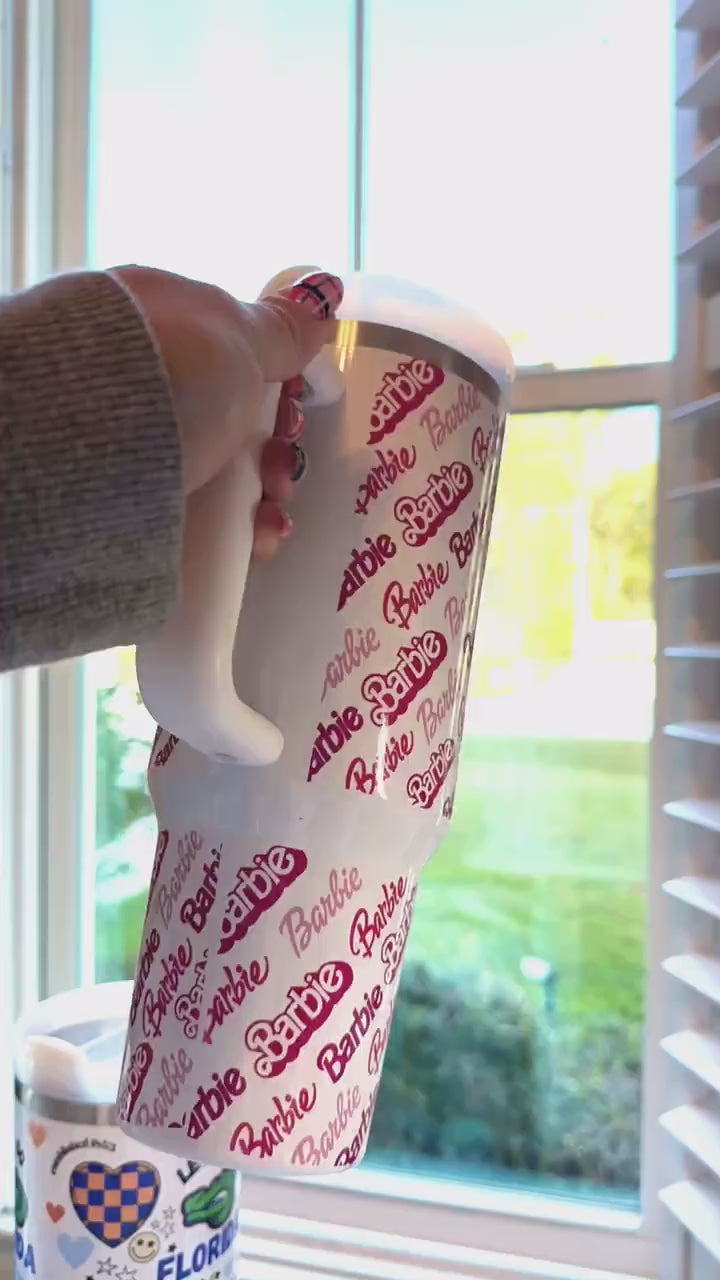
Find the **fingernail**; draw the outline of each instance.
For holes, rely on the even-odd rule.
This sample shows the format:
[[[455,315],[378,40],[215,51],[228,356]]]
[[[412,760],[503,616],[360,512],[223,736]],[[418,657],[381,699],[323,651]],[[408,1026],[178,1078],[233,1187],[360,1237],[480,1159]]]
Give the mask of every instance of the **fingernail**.
[[[293,398],[288,400],[288,421],[286,433],[286,439],[292,442],[298,439],[303,433],[305,426],[305,417],[303,409]]]
[[[344,287],[339,277],[324,272],[314,272],[303,277],[288,289],[280,291],[283,295],[295,302],[310,309],[316,317],[325,320],[333,318],[343,299]]]
[[[285,394],[292,399],[298,400],[307,394],[308,384],[302,375],[297,375],[285,382],[283,390]]]
[[[301,480],[307,469],[307,457],[302,447],[297,444],[293,444],[296,460],[296,464],[291,476],[292,482],[297,482]]]
[[[284,511],[282,514],[282,524],[279,535],[281,539],[285,539],[292,533],[293,527],[293,523],[291,519]]]

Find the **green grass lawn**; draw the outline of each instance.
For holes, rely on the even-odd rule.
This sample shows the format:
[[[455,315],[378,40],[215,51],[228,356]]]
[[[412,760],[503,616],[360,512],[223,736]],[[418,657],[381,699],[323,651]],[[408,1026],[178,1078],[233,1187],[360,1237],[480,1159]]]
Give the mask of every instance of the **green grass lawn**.
[[[524,954],[538,955],[551,962],[558,973],[558,1015],[564,1019],[596,1013],[615,1013],[634,1022],[642,1017],[643,990],[647,781],[647,746],[635,743],[484,739],[465,740],[451,831],[424,873],[407,954],[448,967],[469,968],[523,982],[519,965]]]
[[[558,1017],[566,1019],[613,1012],[634,1022],[642,1018],[647,746],[633,743],[470,738],[465,740],[451,832],[424,873],[407,954],[439,966],[500,975],[522,984],[520,961],[524,954],[539,955],[553,964],[558,974]],[[98,912],[97,973],[101,980],[132,975],[144,907],[142,895]]]

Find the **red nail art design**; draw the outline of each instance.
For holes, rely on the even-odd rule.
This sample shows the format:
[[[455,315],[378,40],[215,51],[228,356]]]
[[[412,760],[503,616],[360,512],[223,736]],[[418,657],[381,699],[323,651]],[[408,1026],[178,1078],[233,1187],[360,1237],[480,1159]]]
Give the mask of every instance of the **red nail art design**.
[[[283,292],[292,300],[311,309],[319,319],[330,319],[334,316],[342,301],[344,293],[342,281],[336,276],[321,271],[309,274],[298,281],[288,290]]]
[[[283,385],[283,392],[288,398],[299,400],[307,391],[307,385],[306,381],[302,375],[296,375],[286,381]]]

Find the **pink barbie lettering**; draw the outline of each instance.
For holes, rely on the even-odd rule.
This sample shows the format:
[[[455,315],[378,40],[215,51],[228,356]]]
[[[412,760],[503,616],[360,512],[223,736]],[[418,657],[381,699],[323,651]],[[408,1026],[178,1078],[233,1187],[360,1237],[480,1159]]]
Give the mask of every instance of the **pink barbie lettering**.
[[[287,992],[288,1002],[275,1018],[255,1021],[246,1029],[245,1042],[248,1049],[257,1054],[254,1063],[255,1073],[265,1080],[281,1074],[289,1063],[296,1059],[300,1051],[313,1035],[326,1021],[353,982],[353,969],[345,961],[326,961],[318,970],[307,973],[303,986],[291,986]]]
[[[399,972],[408,938],[418,886],[414,885],[408,894],[403,906],[402,916],[397,931],[386,935],[383,941],[381,949],[381,958],[385,966],[383,980],[386,986],[392,986]]]
[[[123,1072],[123,1087],[118,1099],[117,1106],[118,1115],[126,1121],[130,1121],[142,1090],[144,1082],[153,1060],[153,1051],[150,1045],[143,1042],[136,1047]]]
[[[449,565],[447,561],[440,561],[436,563],[418,563],[416,576],[408,583],[404,584],[397,580],[391,581],[385,592],[383,602],[383,614],[386,621],[402,630],[409,630],[410,622],[447,582],[449,577]]]
[[[322,935],[329,922],[337,916],[347,904],[362,888],[362,880],[357,866],[349,869],[344,868],[339,872],[335,868],[330,871],[327,889],[311,907],[308,912],[301,906],[290,907],[280,920],[278,931],[289,939],[294,954],[299,958],[307,950],[314,938]]]
[[[464,531],[457,531],[452,534],[449,541],[449,549],[454,556],[459,569],[463,569],[470,559],[474,550],[478,536],[481,536],[484,527],[485,511],[480,514],[476,511],[468,528]]]
[[[355,629],[347,628],[344,634],[344,646],[342,651],[338,653],[327,663],[321,699],[323,702],[329,690],[334,690],[339,686],[368,660],[372,653],[377,652],[380,647],[375,628],[371,626],[366,629],[361,627]]]
[[[260,917],[276,903],[285,891],[307,869],[307,855],[301,850],[278,845],[270,848],[266,853],[255,855],[251,867],[240,867],[236,874],[235,883],[228,895],[221,931],[222,935],[217,954],[224,955],[243,939]]]
[[[242,1097],[247,1087],[247,1082],[237,1067],[231,1066],[221,1074],[216,1071],[212,1072],[210,1081],[207,1085],[197,1087],[197,1100],[190,1112],[183,1115],[181,1122],[169,1123],[169,1128],[184,1128],[186,1135],[193,1140],[198,1140]]]
[[[218,877],[221,859],[222,843],[218,849],[213,848],[210,861],[205,863],[203,870],[203,878],[200,886],[196,893],[187,898],[183,903],[180,912],[181,922],[187,925],[197,934],[202,933],[209,914],[216,900]]]
[[[130,1026],[134,1025],[137,1014],[154,961],[160,947],[160,935],[157,929],[153,928],[148,932],[138,965],[130,1010]]]
[[[361,688],[362,697],[371,705],[370,719],[375,726],[392,725],[414,700],[442,664],[448,653],[447,641],[441,632],[429,630],[413,638],[409,645],[402,645],[397,652],[397,662],[388,672],[370,674],[363,681]]]
[[[205,986],[207,959],[208,952],[206,947],[201,958],[194,966],[194,983],[188,992],[183,993],[176,998],[173,1011],[175,1017],[181,1026],[186,1038],[192,1040],[197,1038],[200,1019],[200,1012]]]
[[[317,1167],[329,1158],[343,1134],[348,1128],[353,1117],[361,1107],[361,1094],[359,1086],[355,1085],[351,1088],[339,1090],[336,1096],[335,1114],[317,1139],[311,1134],[304,1136],[297,1144],[292,1154],[291,1161],[304,1167]]]
[[[421,359],[401,361],[395,370],[386,372],[372,406],[370,417],[370,430],[367,443],[372,446],[396,430],[409,414],[418,408],[444,382],[444,375],[441,369]]]
[[[338,599],[337,610],[339,613],[351,598],[369,582],[384,565],[397,554],[397,545],[387,533],[380,533],[376,538],[366,537],[362,546],[353,550],[344,575]]]
[[[471,459],[473,463],[482,473],[485,469],[496,437],[496,432],[478,425],[474,433],[471,448]]]
[[[407,759],[411,755],[414,745],[414,734],[403,732],[396,737],[391,735],[385,742],[385,748],[380,764],[377,759],[368,765],[360,756],[352,760],[346,773],[345,786],[346,790],[356,790],[365,795],[374,795],[380,783],[381,790],[397,769],[402,761]]]
[[[301,1088],[296,1096],[291,1093],[286,1093],[284,1102],[277,1096],[273,1096],[273,1112],[266,1119],[259,1131],[248,1121],[241,1122],[233,1132],[230,1142],[230,1150],[239,1152],[245,1156],[257,1155],[261,1160],[271,1158],[275,1149],[284,1143],[287,1137],[291,1136],[297,1124],[313,1110],[317,1097],[317,1087],[314,1083],[310,1088]]]
[[[148,986],[144,993],[142,1018],[143,1034],[149,1038],[155,1038],[159,1035],[165,1018],[172,1006],[183,976],[191,964],[193,955],[191,942],[189,938],[162,959],[160,967],[161,973],[156,989]]]
[[[383,1002],[384,991],[380,985],[375,985],[370,992],[365,993],[362,1003],[354,1008],[352,1020],[348,1029],[338,1042],[330,1041],[320,1051],[317,1058],[317,1067],[328,1075],[329,1079],[336,1083],[340,1081],[375,1019],[377,1013]]]
[[[403,539],[408,546],[415,548],[426,544],[458,508],[471,491],[474,483],[473,473],[465,463],[457,461],[440,467],[440,474],[430,474],[428,486],[418,497],[405,496],[398,499],[394,507],[395,517],[403,528]]]
[[[462,383],[459,388],[457,398],[447,409],[441,411],[435,406],[430,406],[421,414],[420,425],[425,431],[436,452],[450,436],[482,407],[483,399],[481,392],[470,384]]]
[[[357,910],[351,924],[349,936],[349,948],[353,956],[371,958],[375,948],[385,930],[403,901],[408,885],[408,880],[401,876],[396,880],[391,880],[382,884],[382,898],[377,902],[371,914],[364,906]]]
[[[461,602],[456,596],[451,596],[448,600],[444,608],[444,616],[450,630],[451,639],[457,639],[462,629],[465,617],[466,609],[466,603],[464,598]]]
[[[422,729],[427,744],[431,744],[444,724],[451,718],[455,702],[458,685],[457,671],[452,667],[448,673],[446,685],[437,698],[426,697],[420,704],[417,711],[417,720]]]
[[[183,1047],[161,1059],[160,1070],[162,1081],[153,1097],[148,1101],[143,1101],[137,1108],[136,1121],[138,1125],[155,1128],[162,1128],[168,1119],[173,1104],[179,1096],[184,1083],[193,1070],[193,1062]]]
[[[411,446],[410,448],[403,447],[397,450],[376,450],[377,463],[372,466],[359,487],[355,505],[355,513],[366,515],[371,502],[394,485],[401,476],[414,468],[417,458],[416,448]]]
[[[225,981],[219,985],[209,998],[208,1017],[207,1027],[203,1036],[203,1044],[212,1044],[215,1031],[224,1024],[227,1018],[243,1007],[247,998],[266,982],[270,971],[269,959],[265,956],[260,960],[254,958],[246,965],[238,963],[232,968],[228,965],[224,966]]]
[[[426,809],[431,808],[450,772],[455,758],[455,745],[453,739],[447,739],[436,750],[431,753],[429,765],[424,772],[411,775],[407,783],[407,793],[413,804]]]
[[[341,712],[333,711],[327,723],[318,723],[306,780],[309,782],[329,763],[333,756],[343,749],[355,733],[363,727],[364,718],[355,706],[348,706]]]
[[[370,1076],[379,1076],[388,1043],[393,1014],[393,1005],[391,1002],[383,1024],[375,1028],[370,1044],[368,1055],[367,1069]]]
[[[350,1144],[342,1149],[334,1162],[335,1167],[347,1167],[353,1165],[361,1155],[366,1141],[375,1104],[378,1085],[372,1091],[365,1106],[362,1111],[359,1126]]]
[[[193,830],[180,838],[177,843],[176,859],[168,879],[160,884],[158,892],[158,906],[163,924],[167,928],[172,918],[176,902],[180,896],[198,854],[204,847],[204,839],[197,831]]]

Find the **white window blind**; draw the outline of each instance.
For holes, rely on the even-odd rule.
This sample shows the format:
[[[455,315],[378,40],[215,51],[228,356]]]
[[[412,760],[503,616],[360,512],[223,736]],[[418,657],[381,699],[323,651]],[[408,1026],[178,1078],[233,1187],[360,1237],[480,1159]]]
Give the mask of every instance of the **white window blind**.
[[[672,408],[664,430],[664,536],[659,558],[663,573],[658,594],[662,606],[659,621],[665,657],[660,672],[659,714],[663,725],[660,840],[664,902],[661,912],[663,990],[661,1047],[664,1052],[661,1127],[665,1136],[661,1202],[664,1207],[667,1248],[662,1251],[662,1280],[708,1280],[720,1271],[720,799],[720,469],[720,0],[677,0],[677,352],[672,381]]]

